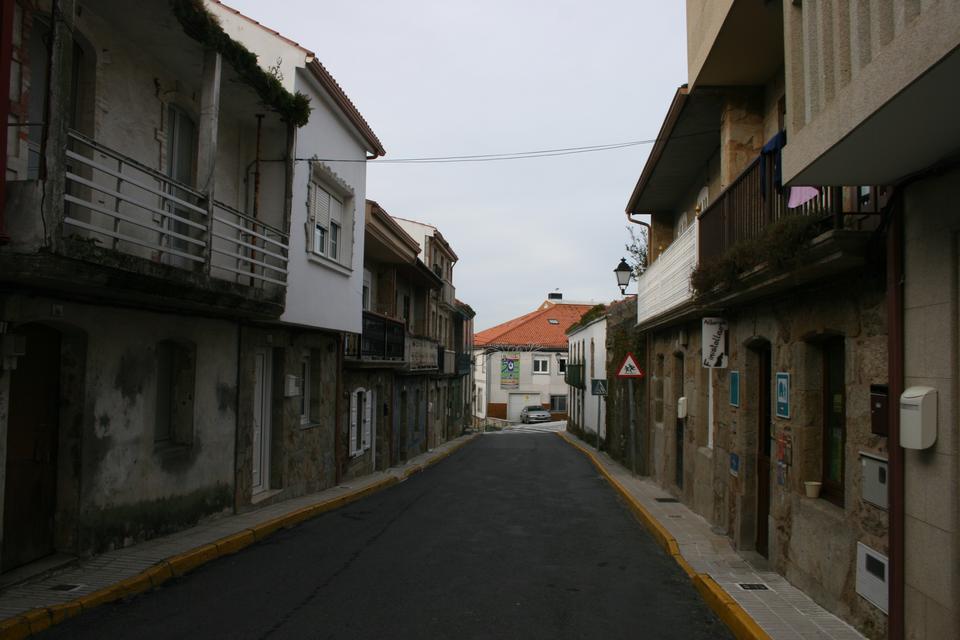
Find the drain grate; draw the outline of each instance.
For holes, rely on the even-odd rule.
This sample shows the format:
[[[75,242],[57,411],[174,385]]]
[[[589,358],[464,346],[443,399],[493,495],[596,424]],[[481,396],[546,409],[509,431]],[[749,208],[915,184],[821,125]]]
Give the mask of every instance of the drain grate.
[[[53,591],[66,592],[71,592],[79,589],[84,585],[78,584],[59,584],[48,588]]]
[[[742,590],[749,591],[765,591],[770,590],[766,584],[760,583],[738,583],[738,585]]]
[[[666,517],[673,519],[682,519],[683,516],[678,514],[670,514]]]
[[[680,501],[679,500],[675,498],[670,497],[668,498],[655,498],[656,501],[662,503],[677,503]]]

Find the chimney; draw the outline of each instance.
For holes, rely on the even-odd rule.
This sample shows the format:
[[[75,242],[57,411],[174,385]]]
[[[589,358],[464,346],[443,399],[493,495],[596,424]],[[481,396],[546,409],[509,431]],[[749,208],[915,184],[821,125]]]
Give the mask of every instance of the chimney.
[[[563,294],[559,292],[550,292],[552,293],[548,293],[547,300],[550,301],[559,301],[563,299]]]

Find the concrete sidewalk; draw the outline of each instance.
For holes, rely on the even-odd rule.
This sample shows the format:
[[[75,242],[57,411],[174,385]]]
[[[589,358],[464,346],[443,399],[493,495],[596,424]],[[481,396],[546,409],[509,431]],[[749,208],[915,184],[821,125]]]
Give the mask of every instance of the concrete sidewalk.
[[[761,567],[738,554],[727,537],[713,532],[709,523],[680,502],[657,502],[658,498],[672,498],[652,481],[635,476],[605,453],[599,453],[591,446],[565,431],[557,434],[586,454],[623,497],[642,522],[688,574],[703,597],[731,629],[737,638],[770,638],[776,640],[807,640],[816,639],[861,640],[865,638],[852,627],[818,605],[779,574]],[[743,584],[761,586],[744,589]]]
[[[219,557],[231,554],[263,539],[279,529],[293,526],[322,513],[339,507],[402,481],[446,457],[472,440],[477,435],[464,435],[410,460],[402,466],[349,481],[325,491],[284,501],[246,513],[217,518],[180,532],[93,557],[54,574],[12,586],[0,592],[0,638],[24,638],[99,605],[141,593]]]

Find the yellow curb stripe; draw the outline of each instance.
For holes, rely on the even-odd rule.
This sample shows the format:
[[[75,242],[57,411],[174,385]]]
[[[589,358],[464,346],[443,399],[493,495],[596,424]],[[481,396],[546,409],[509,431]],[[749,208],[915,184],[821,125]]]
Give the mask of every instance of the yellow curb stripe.
[[[23,616],[29,627],[31,634],[35,634],[48,629],[51,625],[51,617],[49,611],[45,608],[41,608],[26,612]]]
[[[691,580],[703,599],[731,631],[738,640],[771,640],[769,636],[745,610],[717,584],[709,574],[696,572],[683,557],[676,540],[669,532],[605,467],[593,451],[561,432],[556,432],[560,438],[586,455],[605,478],[626,501],[643,525],[646,526],[660,546],[672,557]]]
[[[48,607],[51,617],[51,626],[56,625],[68,619],[80,614],[82,612],[82,608],[75,600],[67,603],[55,605]]]
[[[0,637],[4,640],[21,640],[31,635],[30,626],[22,614],[17,616],[0,621]]]
[[[0,640],[21,640],[98,606],[145,592],[160,585],[174,577],[179,577],[217,558],[232,554],[265,538],[280,529],[294,526],[323,513],[339,508],[398,483],[398,478],[389,476],[358,491],[304,507],[205,545],[163,560],[136,575],[99,590],[66,603],[33,609],[0,621]],[[445,458],[477,437],[473,435],[430,460],[416,465],[415,470],[408,470],[407,477],[428,467]]]
[[[697,574],[694,578],[694,584],[701,596],[718,615],[738,640],[770,640],[770,637],[714,579],[707,574]]]

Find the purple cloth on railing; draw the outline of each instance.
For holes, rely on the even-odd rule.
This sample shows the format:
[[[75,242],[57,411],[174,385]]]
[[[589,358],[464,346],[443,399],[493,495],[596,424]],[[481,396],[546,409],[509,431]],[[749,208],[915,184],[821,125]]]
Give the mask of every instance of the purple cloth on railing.
[[[790,193],[787,208],[795,208],[804,204],[814,198],[819,196],[820,192],[819,188],[807,186],[794,186],[790,188]]]
[[[773,181],[775,189],[779,194],[782,190],[782,170],[781,153],[782,149],[786,144],[786,132],[781,130],[762,147],[761,152],[761,156],[771,156],[773,161]],[[766,195],[766,158],[763,157],[760,166],[761,193],[764,198]]]

